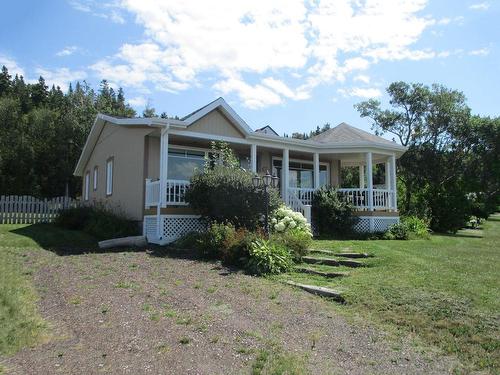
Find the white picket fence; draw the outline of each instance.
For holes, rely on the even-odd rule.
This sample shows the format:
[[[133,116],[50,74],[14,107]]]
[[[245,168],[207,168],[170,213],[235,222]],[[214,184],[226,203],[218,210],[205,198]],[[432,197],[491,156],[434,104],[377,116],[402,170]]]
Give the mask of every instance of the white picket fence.
[[[52,222],[55,218],[60,210],[76,207],[80,205],[80,201],[74,199],[69,197],[57,197],[49,199],[40,199],[30,196],[2,196],[0,198],[0,224],[31,224]]]

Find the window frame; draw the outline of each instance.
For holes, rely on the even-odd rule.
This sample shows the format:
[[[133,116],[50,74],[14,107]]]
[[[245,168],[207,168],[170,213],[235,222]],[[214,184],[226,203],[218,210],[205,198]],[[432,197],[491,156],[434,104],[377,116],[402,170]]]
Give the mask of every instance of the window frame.
[[[93,171],[93,191],[97,191],[98,187],[98,166],[94,166]]]
[[[290,158],[289,161],[289,171],[290,169],[290,163],[294,163],[307,164],[312,166],[313,178],[313,186],[314,184],[314,161],[300,159]],[[330,163],[328,162],[320,162],[319,164],[320,166],[325,166],[326,168],[326,183],[325,187],[329,185],[331,180],[330,171]],[[272,156],[271,161],[271,165],[272,173],[277,175],[277,170],[275,166],[274,165],[274,161],[277,160],[281,161],[281,164],[283,158],[278,156]],[[308,171],[311,169],[294,168],[292,169],[299,170],[304,170]],[[321,172],[321,168],[320,169],[320,174]],[[280,178],[281,180],[281,176],[279,176]]]
[[[112,196],[114,187],[114,180],[113,182],[114,176],[114,157],[111,157],[106,160],[106,197]]]
[[[89,170],[85,172],[84,181],[84,201],[89,201],[90,195],[90,172]]]

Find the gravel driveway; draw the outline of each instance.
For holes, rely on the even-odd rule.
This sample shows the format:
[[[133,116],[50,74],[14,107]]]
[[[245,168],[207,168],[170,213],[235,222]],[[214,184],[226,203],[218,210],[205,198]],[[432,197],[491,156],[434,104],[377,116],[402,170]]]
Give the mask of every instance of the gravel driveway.
[[[26,263],[33,271],[34,282],[40,296],[40,312],[49,324],[47,340],[33,348],[27,348],[2,362],[8,373],[19,374],[242,374],[257,373],[277,356],[306,368],[305,374],[355,374],[448,373],[451,366],[448,360],[418,353],[408,344],[388,340],[383,333],[372,328],[356,326],[339,316],[331,302],[267,279],[251,277],[222,267],[217,263],[198,261],[181,254],[165,256],[166,251],[153,249],[146,251],[58,255],[46,250],[27,251]]]

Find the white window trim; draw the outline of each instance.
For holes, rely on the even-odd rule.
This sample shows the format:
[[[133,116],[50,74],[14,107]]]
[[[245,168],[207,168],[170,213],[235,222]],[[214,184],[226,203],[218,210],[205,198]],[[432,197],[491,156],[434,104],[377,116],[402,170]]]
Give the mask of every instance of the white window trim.
[[[98,168],[96,165],[93,170],[93,190],[96,191],[98,186]]]
[[[111,196],[113,193],[113,188],[114,188],[113,184],[114,164],[114,158],[112,157],[106,160],[106,196]]]
[[[85,175],[84,184],[84,200],[87,201],[89,200],[90,186],[90,171],[87,171]]]

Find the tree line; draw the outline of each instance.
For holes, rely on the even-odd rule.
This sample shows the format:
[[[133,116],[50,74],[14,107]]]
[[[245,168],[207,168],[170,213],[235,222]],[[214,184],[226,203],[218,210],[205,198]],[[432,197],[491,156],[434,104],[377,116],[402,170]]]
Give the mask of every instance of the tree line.
[[[131,117],[136,115],[135,111],[126,103],[125,96],[121,88],[116,91],[103,79],[98,91],[94,91],[86,82],[78,82],[65,93],[58,87],[53,86],[49,88],[42,77],[35,83],[26,83],[22,76],[12,77],[4,65],[0,74],[0,194],[31,195],[45,197],[65,195],[75,196],[81,189],[81,179],[73,177],[73,171],[96,115],[100,112],[116,116]]]

